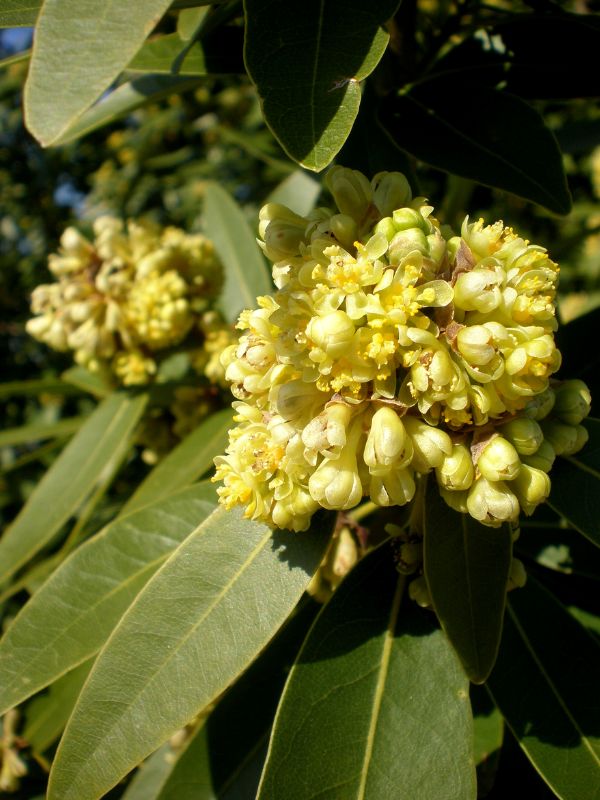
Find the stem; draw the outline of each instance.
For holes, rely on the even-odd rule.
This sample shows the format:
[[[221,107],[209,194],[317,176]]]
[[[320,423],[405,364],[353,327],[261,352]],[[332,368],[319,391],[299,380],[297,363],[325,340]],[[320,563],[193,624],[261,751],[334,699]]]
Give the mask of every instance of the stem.
[[[354,521],[358,522],[380,508],[377,504],[371,501],[367,501],[350,512],[346,515]]]

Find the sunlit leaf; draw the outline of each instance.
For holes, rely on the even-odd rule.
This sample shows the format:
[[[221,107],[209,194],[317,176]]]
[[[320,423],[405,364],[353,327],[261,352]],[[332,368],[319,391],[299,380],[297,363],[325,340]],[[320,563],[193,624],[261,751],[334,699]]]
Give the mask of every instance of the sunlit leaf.
[[[77,510],[102,479],[104,471],[119,461],[129,449],[133,432],[146,405],[147,395],[132,397],[124,393],[115,393],[102,402],[88,418],[46,473],[11,526],[6,531],[0,541],[0,582],[7,579],[45,546]]]
[[[369,4],[355,0],[276,0],[267,4],[256,0],[245,0],[246,26],[245,59],[248,72],[257,87],[266,121],[288,155],[303,166],[318,172],[329,164],[346,140],[358,112],[361,92],[359,82],[369,75],[383,56],[389,37],[382,27],[393,15],[398,5],[397,0]]]
[[[82,425],[86,418],[85,416],[78,416],[76,417],[64,418],[51,423],[32,423],[25,425],[0,431],[0,447],[12,446],[43,441],[48,439],[69,436],[76,432]]]
[[[292,611],[321,559],[332,528],[332,515],[324,515],[308,533],[274,532],[265,525],[242,519],[240,512],[218,508],[177,549],[136,598],[99,655],[59,746],[50,780],[48,800],[94,800],[110,789],[133,767],[216,698],[259,653]]]
[[[52,144],[100,97],[127,65],[169,6],[171,0],[140,0],[126,6],[115,0],[107,0],[102,5],[102,13],[98,14],[98,4],[92,0],[45,0],[38,18],[30,67],[25,89],[25,113],[28,128],[43,145]]]
[[[502,643],[496,665],[488,680],[488,686],[501,712],[521,746],[540,774],[561,800],[596,800],[600,770],[600,739],[597,710],[592,700],[597,691],[597,677],[600,672],[600,645],[542,586],[530,578],[526,587],[510,593]]]
[[[0,709],[10,708],[49,684],[99,650],[139,591],[179,544],[196,529],[213,510],[216,503],[215,489],[209,484],[202,484],[185,490],[162,502],[112,523],[99,534],[76,550],[36,593],[16,617],[0,643]]]
[[[306,216],[312,211],[321,192],[321,184],[302,170],[296,170],[282,181],[271,193],[268,198],[268,202],[278,203],[286,206],[299,215]]]
[[[145,43],[127,66],[127,72],[135,72],[177,75],[219,75],[243,73],[244,69],[241,53],[242,43],[241,31],[233,28],[204,42],[196,41],[192,43],[183,41],[178,34],[169,34],[152,40]]]
[[[227,192],[216,184],[212,183],[206,188],[204,211],[204,224],[205,232],[214,242],[225,269],[225,286],[218,303],[227,320],[234,321],[242,309],[256,307],[256,296],[268,294],[272,291],[272,284],[266,263],[248,223],[241,210]]]
[[[489,674],[497,654],[502,629],[507,583],[511,560],[512,540],[509,524],[494,529],[483,525],[469,515],[456,512],[444,502],[434,481],[429,481],[424,512],[424,569],[433,604],[441,624],[457,652],[470,679],[477,683],[483,682]]]
[[[316,620],[290,674],[276,718],[259,796],[263,800],[278,797],[301,800],[318,797],[373,800],[396,797],[468,800],[476,796],[472,750],[472,724],[468,699],[468,682],[444,634],[436,626],[434,616],[402,597],[405,579],[395,569],[392,549],[386,544],[365,558],[346,578]]]

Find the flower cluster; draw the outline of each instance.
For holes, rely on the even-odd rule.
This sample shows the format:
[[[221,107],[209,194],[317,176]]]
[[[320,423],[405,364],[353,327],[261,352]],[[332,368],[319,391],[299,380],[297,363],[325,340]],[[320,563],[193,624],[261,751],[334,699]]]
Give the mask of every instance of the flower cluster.
[[[589,410],[589,393],[581,382],[551,385],[550,378],[561,364],[554,340],[554,301],[558,267],[541,247],[530,244],[500,222],[488,226],[465,219],[458,237],[440,227],[424,197],[413,198],[407,180],[399,173],[379,173],[370,183],[361,173],[335,166],[325,180],[338,208],[320,208],[304,218],[277,204],[267,204],[260,213],[261,246],[272,263],[276,294],[258,298],[259,308],[240,315],[241,339],[221,356],[235,398],[238,426],[231,432],[228,453],[216,460],[220,499],[227,506],[245,504],[247,516],[297,530],[305,530],[317,508],[350,509],[367,496],[379,506],[404,505],[414,497],[417,476],[434,471],[443,497],[452,506],[491,526],[517,517],[520,507],[528,514],[550,491],[547,473],[555,454],[573,452],[584,444],[586,433],[580,423]]]
[[[49,269],[57,279],[54,283],[38,286],[32,294],[32,311],[37,315],[26,324],[29,333],[58,351],[72,350],[78,363],[93,371],[109,372],[123,385],[147,384],[156,374],[161,352],[178,345],[189,335],[197,338],[201,349],[204,342],[215,339],[219,323],[211,307],[221,288],[223,278],[222,267],[209,240],[199,234],[189,235],[175,228],[163,229],[150,223],[130,222],[125,225],[113,217],[100,217],[94,224],[94,242],[90,241],[72,227],[62,234],[60,252],[49,257]],[[205,359],[213,374],[218,372],[211,351]]]

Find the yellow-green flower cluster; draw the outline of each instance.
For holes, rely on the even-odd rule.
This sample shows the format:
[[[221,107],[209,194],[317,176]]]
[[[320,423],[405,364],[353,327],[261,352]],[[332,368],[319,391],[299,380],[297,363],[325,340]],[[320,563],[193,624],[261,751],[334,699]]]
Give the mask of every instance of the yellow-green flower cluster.
[[[554,341],[554,300],[558,268],[542,248],[528,243],[500,222],[491,225],[465,220],[459,237],[443,232],[424,197],[413,198],[407,180],[398,173],[379,173],[370,183],[361,173],[335,166],[325,179],[337,208],[320,208],[304,218],[277,204],[268,204],[260,212],[261,247],[272,262],[276,294],[258,298],[259,309],[243,312],[237,325],[243,332],[239,344],[229,347],[221,357],[235,398],[238,426],[231,432],[228,453],[216,460],[221,500],[228,506],[243,504],[249,517],[263,519],[276,526],[304,530],[317,508],[350,509],[368,495],[378,506],[402,505],[413,499],[416,477],[434,470],[446,501],[489,525],[517,517],[520,504],[527,513],[547,495],[549,484],[543,468],[520,459],[536,455],[543,440],[529,454],[519,449],[517,427],[534,427],[551,400],[541,409],[539,398],[554,398],[549,379],[561,363]]]
[[[124,385],[146,384],[156,374],[160,351],[177,346],[190,333],[203,333],[203,326],[214,325],[210,308],[219,293],[223,281],[222,268],[211,242],[200,234],[190,235],[176,228],[161,228],[152,224],[130,221],[126,225],[113,217],[100,217],[94,224],[94,242],[90,241],[74,228],[69,228],[62,234],[60,252],[49,257],[49,267],[56,279],[55,283],[38,286],[32,294],[32,311],[37,315],[26,324],[29,333],[58,351],[74,351],[76,361],[93,371],[108,370]],[[208,312],[211,316],[208,324],[203,318]]]

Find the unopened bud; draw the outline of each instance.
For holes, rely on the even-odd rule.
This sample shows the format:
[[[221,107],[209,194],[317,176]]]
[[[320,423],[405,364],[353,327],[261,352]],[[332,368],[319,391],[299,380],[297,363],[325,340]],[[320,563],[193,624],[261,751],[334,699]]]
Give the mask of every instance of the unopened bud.
[[[517,498],[504,482],[491,482],[481,476],[471,487],[467,501],[467,507],[471,516],[484,524],[492,526],[498,526],[505,521],[513,521],[518,518],[519,510],[519,504]]]
[[[582,380],[567,380],[555,390],[556,397],[556,401],[553,409],[554,413],[561,421],[571,425],[579,425],[584,418],[588,416],[591,406],[591,395],[587,386]]]
[[[556,455],[560,455],[573,453],[577,448],[579,434],[576,426],[560,422],[555,419],[549,419],[542,422],[543,430],[543,434],[555,451]]]
[[[544,391],[536,395],[529,400],[525,408],[526,415],[537,421],[541,420],[547,417],[552,410],[555,403],[555,393],[553,389],[549,388]]]
[[[544,439],[536,453],[522,458],[522,462],[527,465],[534,468],[545,472],[549,472],[553,464],[556,457],[556,454],[552,446],[548,440]]]
[[[406,206],[410,201],[412,197],[411,189],[407,179],[402,173],[396,172],[381,172],[374,176],[372,183],[374,194],[374,202],[383,217],[391,215],[394,210]]]
[[[453,449],[451,454],[445,457],[440,467],[436,468],[436,473],[437,479],[440,485],[449,490],[462,491],[468,489],[473,482],[474,476],[474,469],[470,450],[465,444],[454,444]]]
[[[333,358],[338,358],[344,355],[353,337],[355,330],[353,323],[349,316],[344,311],[335,311],[323,316],[312,317],[307,327],[307,334],[318,347]]]
[[[452,491],[440,486],[439,489],[441,496],[449,507],[460,513],[468,513],[467,501],[469,492],[468,490],[458,491]]]
[[[533,419],[526,417],[519,417],[510,421],[501,427],[501,434],[513,444],[517,452],[521,455],[530,455],[537,452],[544,438],[544,434],[538,423]]]
[[[511,484],[512,487],[519,500],[523,512],[527,515],[531,515],[537,506],[549,496],[551,486],[549,476],[543,471],[524,464],[521,468],[518,475]]]
[[[325,182],[334,198],[339,209],[342,213],[350,216],[357,222],[362,220],[372,199],[372,191],[370,183],[363,174],[355,170],[339,166],[334,166],[329,171],[326,177]]]
[[[421,608],[430,608],[432,605],[432,599],[425,578],[422,576],[414,579],[409,585],[408,592],[410,599],[417,603]]]
[[[456,338],[457,347],[460,353],[471,365],[478,366],[483,366],[489,363],[495,354],[495,349],[491,343],[492,337],[491,333],[484,325],[473,325],[464,327],[460,329]]]
[[[523,562],[516,558],[513,558],[511,562],[507,585],[507,592],[525,586],[527,579],[527,574]]]
[[[411,440],[407,436],[402,421],[393,409],[386,407],[382,407],[376,411],[371,422],[371,426],[364,451],[364,460],[372,474],[382,474],[392,466],[401,467],[410,462],[413,449]]]
[[[381,506],[386,506],[395,505],[402,506],[409,502],[413,498],[416,488],[413,471],[409,468],[394,468],[383,475],[372,475],[369,490],[371,499],[377,504]]]
[[[518,453],[512,445],[507,440],[500,436],[495,436],[482,451],[477,462],[477,467],[482,475],[490,481],[509,480],[513,480],[519,472],[521,464]]]
[[[445,457],[452,453],[452,442],[448,434],[439,428],[434,427],[411,415],[406,415],[403,419],[404,426],[412,441],[414,450],[411,463],[415,470],[424,474],[441,465]]]

